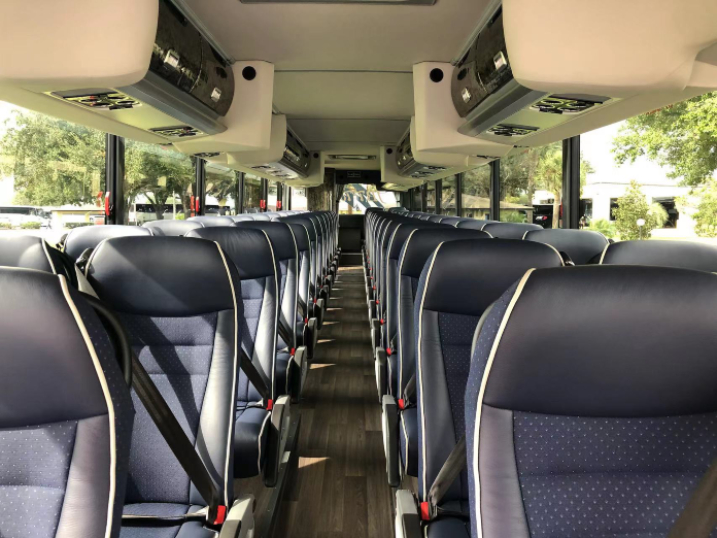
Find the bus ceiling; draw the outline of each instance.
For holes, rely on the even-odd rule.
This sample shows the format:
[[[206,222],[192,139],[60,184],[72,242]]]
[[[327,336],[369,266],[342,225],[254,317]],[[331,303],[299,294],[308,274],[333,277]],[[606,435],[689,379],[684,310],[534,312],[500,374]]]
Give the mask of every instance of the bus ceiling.
[[[0,100],[143,142],[173,145],[177,150],[234,169],[300,186],[322,184],[326,170],[363,171],[377,182],[404,189],[484,165],[520,147],[541,146],[717,89],[717,3],[712,0],[653,0],[585,2],[577,0],[437,0],[388,1],[156,0],[127,0],[119,11],[110,2],[93,5],[91,17],[83,0],[43,3],[42,9],[28,9],[26,1],[8,0],[0,3],[0,19],[7,22],[0,37]]]

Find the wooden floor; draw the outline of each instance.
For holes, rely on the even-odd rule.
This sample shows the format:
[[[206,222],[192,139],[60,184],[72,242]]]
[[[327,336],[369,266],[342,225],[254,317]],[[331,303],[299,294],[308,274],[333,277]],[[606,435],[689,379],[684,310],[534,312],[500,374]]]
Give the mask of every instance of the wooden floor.
[[[393,535],[392,508],[392,493],[386,479],[381,430],[381,415],[376,389],[362,267],[341,268],[333,290],[312,368],[308,375],[301,408],[302,421],[298,447],[299,463],[286,487],[274,536],[278,538],[385,538]]]

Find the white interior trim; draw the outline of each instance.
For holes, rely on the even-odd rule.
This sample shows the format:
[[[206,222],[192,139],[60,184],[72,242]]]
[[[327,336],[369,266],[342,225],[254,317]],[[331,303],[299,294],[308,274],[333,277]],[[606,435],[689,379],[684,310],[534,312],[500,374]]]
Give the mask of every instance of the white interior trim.
[[[112,400],[107,381],[93,344],[83,321],[71,296],[65,277],[61,275],[58,275],[62,291],[65,299],[71,311],[94,365],[105,399],[108,411],[108,415],[110,439],[110,467],[109,471],[110,485],[107,513],[107,523],[104,538],[110,538],[113,524],[113,511],[116,492],[116,467],[117,463],[116,444],[116,432],[114,404]]]
[[[234,309],[234,324],[235,328],[234,333],[234,353],[232,379],[234,380],[232,391],[231,402],[236,402],[237,382],[237,367],[239,359],[237,351],[241,343],[239,340],[239,331],[238,308],[234,284],[226,258],[218,242],[215,242],[226,271],[231,290]],[[230,467],[231,456],[234,450],[233,443],[234,435],[228,435],[227,444],[227,452],[225,466],[225,506],[231,506],[230,499],[230,495],[233,495],[233,471]],[[231,434],[234,430],[234,425],[235,417],[234,406],[230,406],[229,419],[229,427],[228,432]]]
[[[530,276],[536,269],[529,269],[522,278],[510,302],[501,322],[500,326],[492,347],[490,353],[483,375],[477,403],[477,408],[474,431],[474,444],[472,458],[475,489],[473,499],[475,506],[477,538],[482,538],[481,504],[480,489],[479,456],[479,448],[481,417],[482,404],[487,383],[497,351],[514,308]]]

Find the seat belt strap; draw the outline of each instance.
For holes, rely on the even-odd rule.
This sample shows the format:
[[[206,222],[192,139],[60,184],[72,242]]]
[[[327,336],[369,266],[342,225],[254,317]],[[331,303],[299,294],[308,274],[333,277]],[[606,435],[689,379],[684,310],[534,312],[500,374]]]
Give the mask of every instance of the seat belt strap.
[[[404,404],[404,408],[409,406],[413,402],[416,392],[416,377],[415,372],[408,382],[404,390],[403,397]]]
[[[222,503],[219,497],[219,492],[204,463],[159,391],[142,365],[133,353],[132,362],[132,385],[138,397],[191,481],[209,507],[208,522],[215,522]]]
[[[265,374],[256,367],[242,346],[241,353],[240,369],[246,375],[248,379],[259,393],[267,405],[272,405],[270,404],[272,397],[271,384]]]
[[[701,479],[669,533],[668,538],[708,538],[717,525],[717,459],[715,459]]]
[[[286,345],[290,348],[294,347],[294,339],[293,332],[290,328],[286,326],[285,322],[281,319],[278,319],[277,330],[279,335]]]
[[[428,495],[428,515],[429,520],[435,519],[439,514],[439,505],[446,493],[461,473],[466,468],[466,439],[464,434],[453,449],[446,460],[431,486]]]

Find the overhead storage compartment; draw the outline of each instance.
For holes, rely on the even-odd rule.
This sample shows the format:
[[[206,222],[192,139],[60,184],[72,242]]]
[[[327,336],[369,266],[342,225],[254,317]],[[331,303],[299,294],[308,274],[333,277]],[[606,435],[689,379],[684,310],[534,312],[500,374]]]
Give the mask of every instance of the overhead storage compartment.
[[[466,120],[458,130],[462,134],[496,140],[505,140],[509,143],[517,143],[524,138],[569,121],[575,117],[611,101],[609,97],[598,95],[570,94],[554,94],[530,89],[520,84],[514,77],[505,37],[503,21],[503,11],[501,6],[489,19],[477,36],[462,60],[452,72],[451,95],[457,113]]]
[[[44,112],[101,128],[107,131],[147,141],[171,142],[220,133],[226,130],[223,119],[232,106],[235,94],[235,74],[230,63],[201,31],[169,0],[128,0],[119,11],[116,4],[94,3],[90,17],[86,1],[66,0],[23,15],[16,0],[0,3],[0,19],[14,21],[20,28],[0,36],[0,47],[14,52],[0,60],[0,98]],[[97,117],[97,121],[83,121],[88,112]],[[134,131],[147,133],[138,136]]]
[[[266,150],[229,153],[228,163],[239,169],[282,181],[288,181],[308,177],[311,167],[312,155],[298,137],[288,128],[285,115],[274,115],[272,119],[270,148]]]

